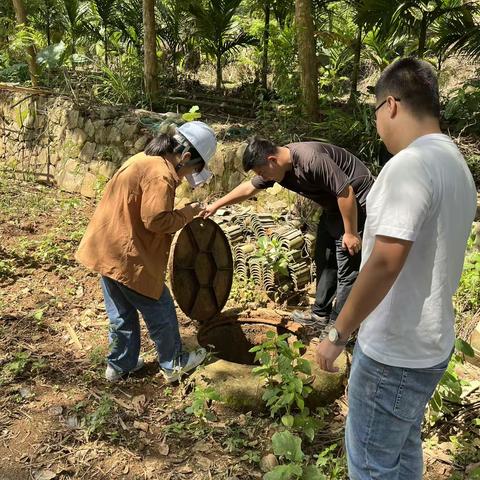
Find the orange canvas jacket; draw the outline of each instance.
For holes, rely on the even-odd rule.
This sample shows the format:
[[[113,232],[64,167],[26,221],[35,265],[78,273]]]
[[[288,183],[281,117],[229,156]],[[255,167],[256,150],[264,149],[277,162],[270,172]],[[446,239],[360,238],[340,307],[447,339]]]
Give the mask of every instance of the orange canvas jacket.
[[[172,164],[162,157],[148,156],[142,152],[130,158],[116,173],[108,183],[104,194],[89,224],[75,256],[78,261],[89,269],[120,282],[138,293],[155,299],[159,298],[163,290],[172,234],[179,230],[193,219],[190,209],[174,209],[175,190],[180,181]]]

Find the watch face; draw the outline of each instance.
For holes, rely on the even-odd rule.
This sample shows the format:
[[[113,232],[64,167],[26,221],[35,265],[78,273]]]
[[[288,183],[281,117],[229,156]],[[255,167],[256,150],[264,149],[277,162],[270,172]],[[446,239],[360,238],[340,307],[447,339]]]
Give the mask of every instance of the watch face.
[[[330,342],[335,343],[338,339],[338,334],[337,330],[333,327],[329,330],[328,337],[330,341]]]

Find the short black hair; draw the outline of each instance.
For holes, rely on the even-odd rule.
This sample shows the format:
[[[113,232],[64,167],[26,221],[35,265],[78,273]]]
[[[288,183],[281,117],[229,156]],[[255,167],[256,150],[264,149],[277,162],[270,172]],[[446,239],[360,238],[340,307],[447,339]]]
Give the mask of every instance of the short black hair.
[[[163,156],[170,153],[182,153],[185,151],[191,152],[191,160],[187,162],[186,166],[202,165],[202,169],[205,165],[205,163],[198,151],[192,146],[186,146],[179,143],[173,136],[166,134],[159,134],[152,139],[147,145],[144,151],[145,154],[151,156]]]
[[[150,141],[145,148],[144,153],[150,156],[162,156],[169,153],[173,153],[178,145],[178,143],[173,136],[166,134],[159,134]]]
[[[422,117],[428,116],[436,118],[440,118],[440,104],[438,83],[437,76],[432,66],[425,61],[411,57],[407,57],[396,61],[385,69],[382,73],[375,87],[375,94],[378,100],[383,100],[388,96],[392,96],[400,99],[401,103],[407,107],[415,116]]]
[[[269,140],[256,136],[250,138],[244,152],[242,161],[244,170],[246,172],[250,171],[252,168],[264,165],[267,163],[267,157],[270,155],[275,154],[277,150],[277,146]]]

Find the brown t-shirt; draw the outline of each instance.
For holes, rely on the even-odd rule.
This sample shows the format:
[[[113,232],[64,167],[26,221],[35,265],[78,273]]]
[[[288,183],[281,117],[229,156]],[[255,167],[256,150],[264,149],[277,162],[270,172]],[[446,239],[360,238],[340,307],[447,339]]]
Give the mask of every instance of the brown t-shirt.
[[[368,193],[374,182],[374,177],[365,165],[356,157],[345,149],[329,144],[318,142],[301,142],[285,145],[290,150],[292,162],[292,169],[286,173],[280,185],[312,200],[331,212],[339,212],[337,198],[347,185],[351,185],[359,204],[365,212],[365,204]],[[266,181],[258,175],[252,178],[252,185],[259,190],[274,186],[275,181]]]

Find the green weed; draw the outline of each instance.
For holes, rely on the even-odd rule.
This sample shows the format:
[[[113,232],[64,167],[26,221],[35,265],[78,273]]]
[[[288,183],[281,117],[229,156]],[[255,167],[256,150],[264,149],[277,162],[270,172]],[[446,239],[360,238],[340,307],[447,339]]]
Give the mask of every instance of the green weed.
[[[220,394],[212,387],[204,387],[197,385],[190,395],[191,405],[186,408],[186,413],[192,414],[196,417],[202,420],[214,420],[215,418],[209,407],[213,401],[220,401]]]

